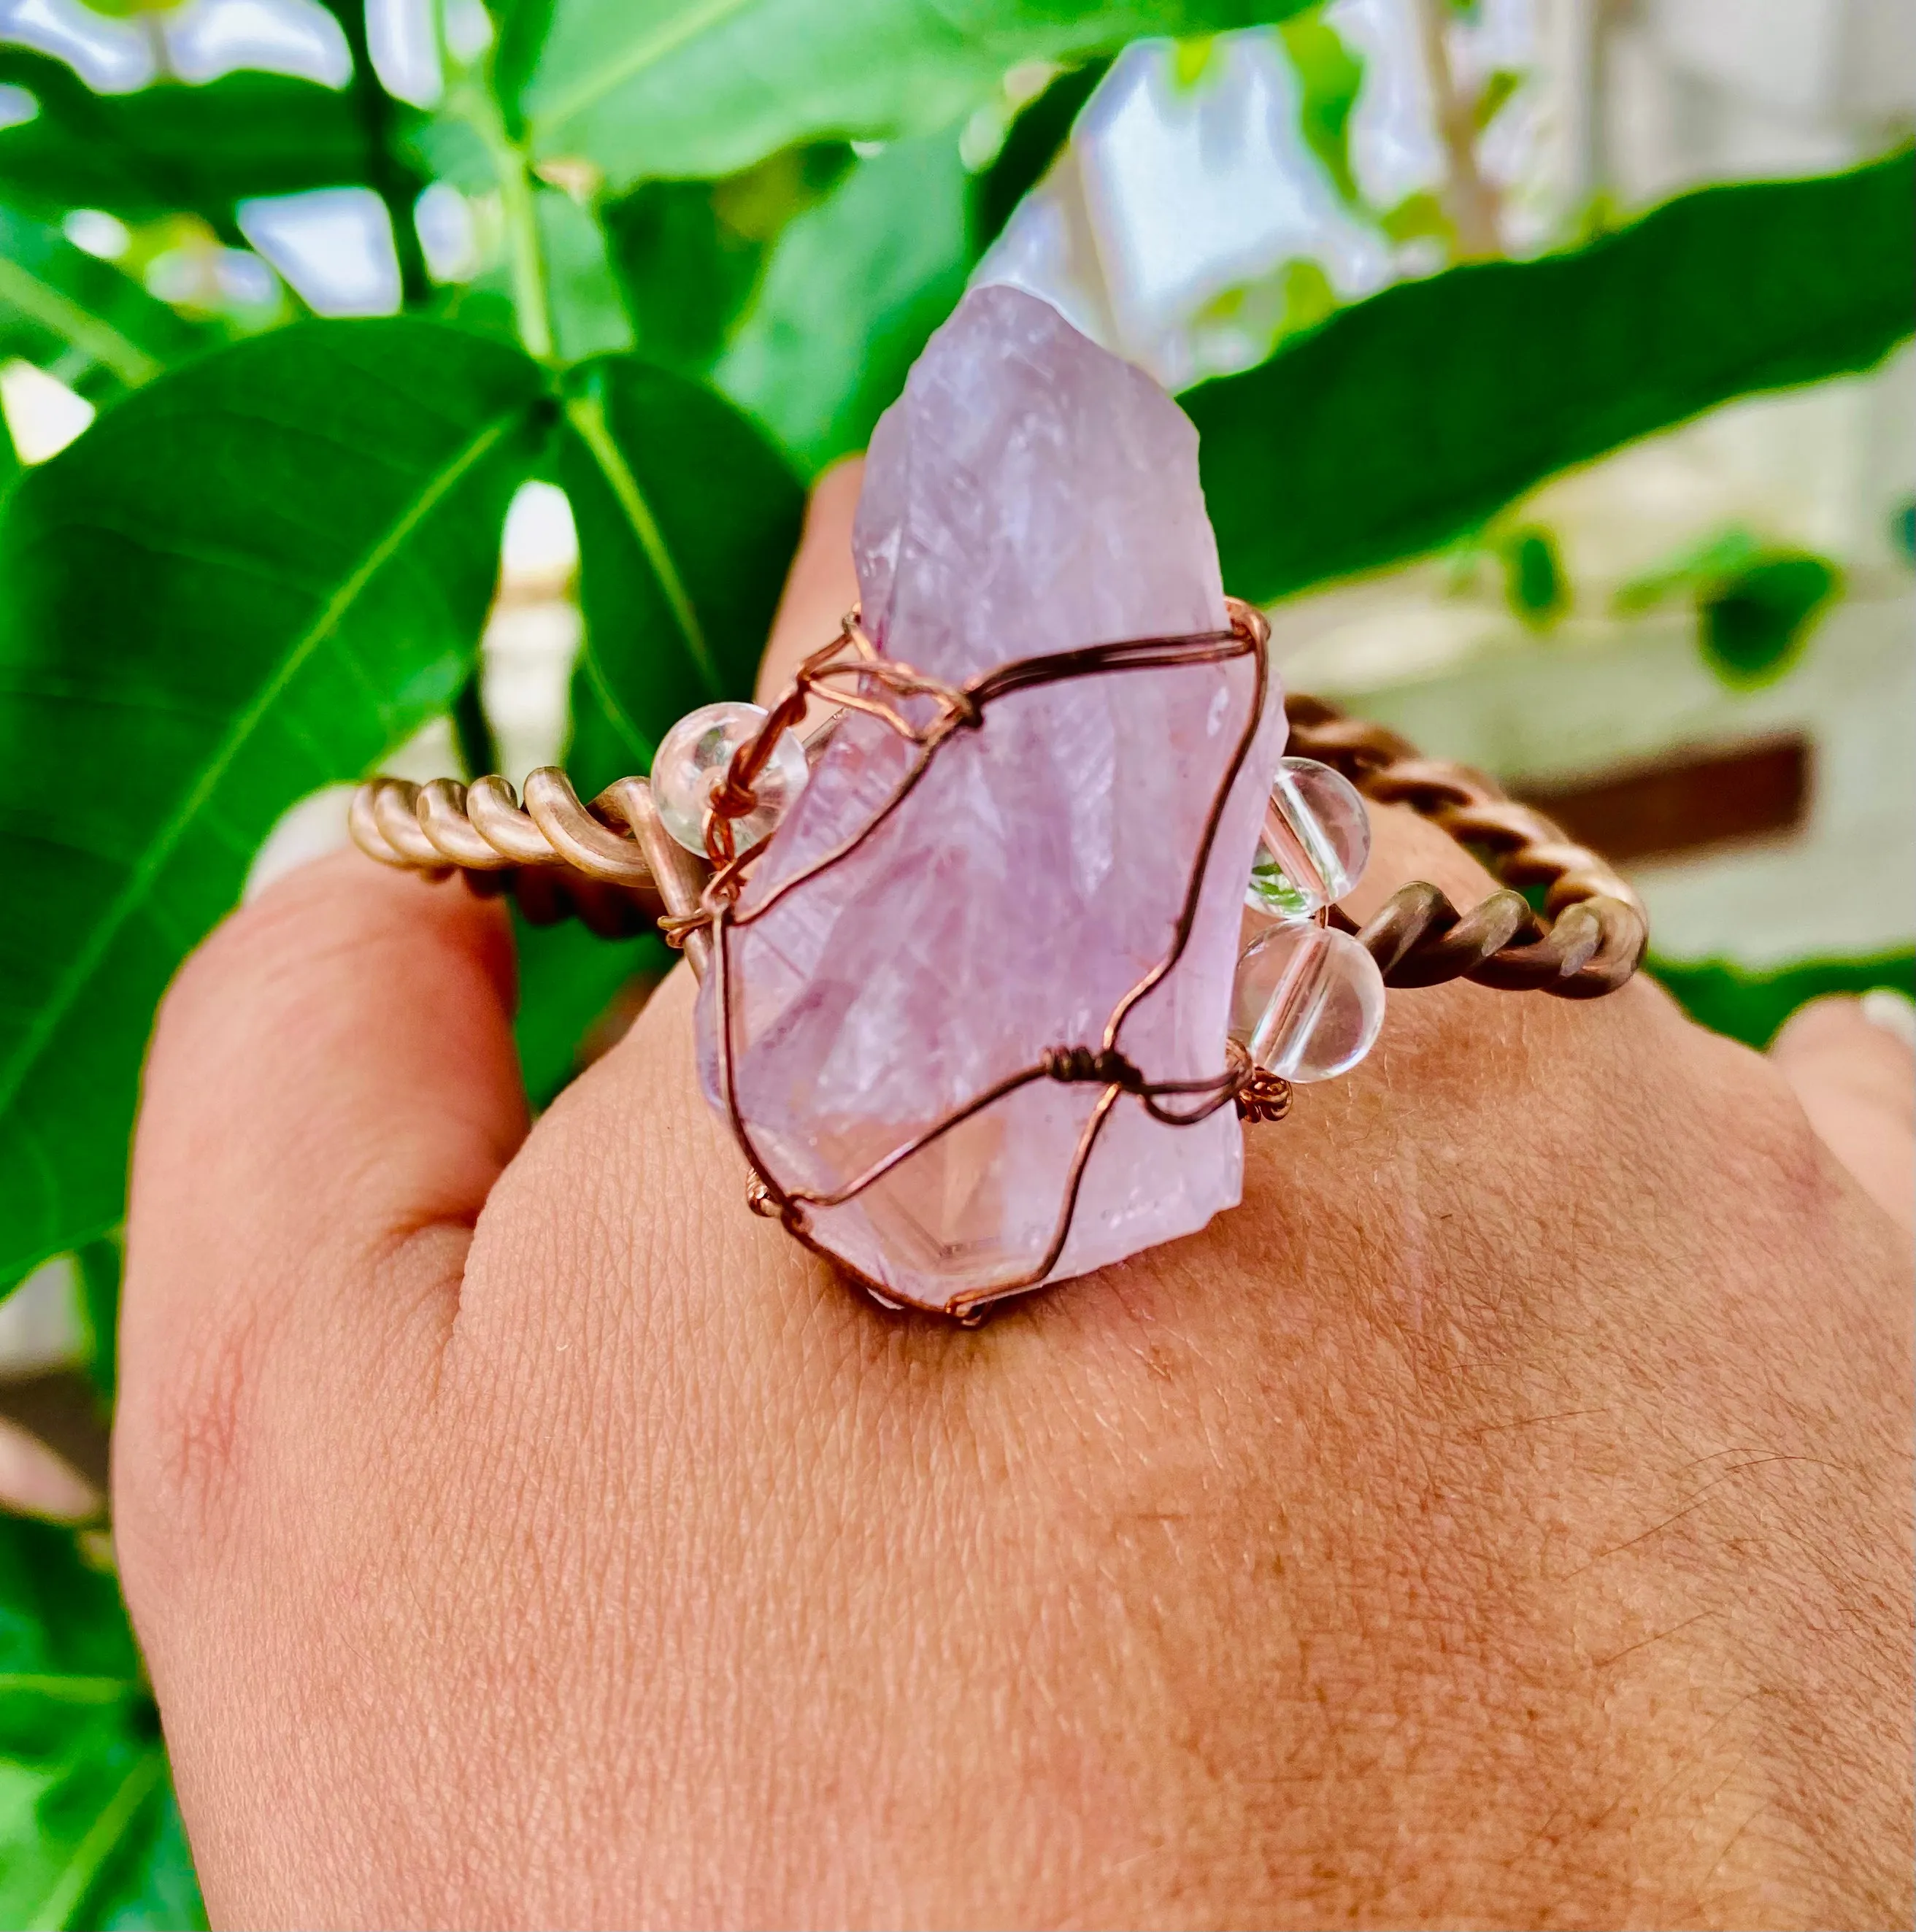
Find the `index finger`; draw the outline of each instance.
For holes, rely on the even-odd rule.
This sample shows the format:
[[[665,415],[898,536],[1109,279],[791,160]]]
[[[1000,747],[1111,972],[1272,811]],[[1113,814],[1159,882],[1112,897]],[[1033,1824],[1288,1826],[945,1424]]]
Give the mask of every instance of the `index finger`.
[[[301,867],[236,914],[188,960],[164,1002],[149,1057],[134,1150],[121,1327],[121,1475],[212,1480],[243,1432],[260,1382],[270,1370],[291,1395],[343,1372],[358,1388],[381,1378],[429,1372],[454,1311],[472,1223],[526,1130],[526,1114],[510,1025],[513,976],[510,931],[499,904],[383,868],[355,851]]]

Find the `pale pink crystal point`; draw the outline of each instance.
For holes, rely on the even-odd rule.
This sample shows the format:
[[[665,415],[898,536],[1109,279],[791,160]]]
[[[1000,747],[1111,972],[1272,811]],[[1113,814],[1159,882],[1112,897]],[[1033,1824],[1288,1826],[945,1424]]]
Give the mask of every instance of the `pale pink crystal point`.
[[[758,1160],[783,1190],[833,1194],[944,1116],[1054,1046],[1096,1045],[1119,998],[1169,952],[1207,812],[1246,722],[1255,674],[1246,659],[1074,680],[1009,695],[940,748],[921,783],[852,855],[729,935],[733,1070],[739,1108]],[[955,683],[1005,662],[1099,642],[1223,628],[1227,618],[1190,422],[1147,376],[1085,340],[1045,302],[996,286],[973,292],[933,338],[873,436],[853,538],[866,628],[886,654]],[[1102,1089],[1044,1079],[1028,1085],[911,1156],[843,1205],[808,1210],[811,1235],[892,1298],[933,1308],[1019,1280],[1048,1252],[1079,1135]],[[1196,1126],[1164,1125],[1124,1095],[1105,1122],[1086,1168],[1067,1243],[1048,1280],[1073,1276],[1198,1228],[1240,1198],[1242,1130],[1228,1106]],[[1274,676],[1264,718],[1219,828],[1190,943],[1177,968],[1131,1012],[1119,1044],[1152,1079],[1207,1078],[1222,1070],[1243,890],[1285,730]],[[850,716],[766,849],[742,899],[742,910],[868,824],[895,790],[912,752],[878,722]],[[701,1059],[708,1098],[718,1093],[715,974],[700,995]]]

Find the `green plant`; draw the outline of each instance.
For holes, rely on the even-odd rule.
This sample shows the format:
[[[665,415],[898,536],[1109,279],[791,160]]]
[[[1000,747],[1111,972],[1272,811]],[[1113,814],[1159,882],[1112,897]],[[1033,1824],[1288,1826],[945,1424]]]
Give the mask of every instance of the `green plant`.
[[[300,796],[365,772],[430,718],[451,712],[476,758],[487,738],[474,672],[507,501],[529,476],[559,481],[577,520],[586,640],[573,686],[571,762],[583,788],[646,764],[661,730],[691,704],[745,691],[799,530],[804,477],[862,440],[1018,198],[1048,167],[1110,54],[1138,34],[1204,34],[1302,13],[1293,0],[979,0],[956,12],[868,1],[499,0],[487,50],[448,68],[444,100],[429,113],[391,100],[371,77],[356,0],[337,0],[357,72],[343,92],[260,74],[98,97],[47,56],[0,48],[0,78],[34,94],[35,118],[0,130],[0,319],[6,350],[58,370],[100,406],[95,424],[54,460],[13,478],[0,527],[0,824],[11,867],[0,963],[0,1285],[63,1252],[81,1252],[95,1333],[109,1334],[127,1147],[150,1016],[178,962],[232,904],[259,841]],[[1261,600],[1431,549],[1486,521],[1546,476],[1738,394],[1867,368],[1909,330],[1906,154],[1827,180],[1706,190],[1570,254],[1463,267],[1329,314],[1320,290],[1269,362],[1190,394],[1228,582]],[[111,1587],[67,1533],[0,1522],[0,1921],[175,1922],[190,1883],[147,1698]],[[231,317],[182,315],[64,240],[59,224],[75,208],[234,241],[247,197],[345,183],[373,188],[393,216],[405,312],[375,321],[301,320],[247,336]],[[521,1051],[537,1098],[563,1081],[579,1035],[651,951],[527,934]],[[500,260],[468,287],[431,286],[412,229],[412,198],[431,180],[453,183],[498,226]],[[1310,139],[1335,175],[1357,75],[1308,22],[1291,44],[1315,76]],[[967,169],[958,136],[982,106],[1010,121],[995,160]],[[1003,91],[1006,70],[1039,61],[1060,69],[1039,92]]]
[[[181,1928],[203,1924],[190,1856],[170,1790],[156,1710],[112,1575],[102,1563],[98,1537],[0,1516],[0,1924],[35,1927],[87,1923]]]

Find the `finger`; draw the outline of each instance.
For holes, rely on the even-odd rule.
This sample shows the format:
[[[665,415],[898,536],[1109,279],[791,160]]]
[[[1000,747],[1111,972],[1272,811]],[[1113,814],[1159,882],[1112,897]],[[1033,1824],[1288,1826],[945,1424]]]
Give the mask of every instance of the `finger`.
[[[301,868],[235,914],[187,962],[164,1003],[148,1060],[133,1161],[122,1340],[122,1381],[136,1387],[184,1345],[218,1356],[225,1336],[304,1330],[328,1355],[376,1356],[405,1331],[436,1336],[449,1318],[469,1229],[496,1177],[525,1135],[526,1112],[510,1027],[513,975],[509,927],[498,903],[388,870],[351,852]]]
[[[814,488],[799,547],[785,586],[759,675],[758,700],[768,704],[789,684],[800,660],[838,634],[842,620],[859,595],[851,550],[851,531],[864,466],[862,456],[845,459],[823,474]]]
[[[1771,1049],[1771,1058],[1788,1079],[1821,1137],[1870,1195],[1906,1228],[1916,1226],[1916,1058],[1901,1040],[1866,1016],[1862,1001],[1841,997],[1817,1000],[1799,1010],[1786,1025]]]

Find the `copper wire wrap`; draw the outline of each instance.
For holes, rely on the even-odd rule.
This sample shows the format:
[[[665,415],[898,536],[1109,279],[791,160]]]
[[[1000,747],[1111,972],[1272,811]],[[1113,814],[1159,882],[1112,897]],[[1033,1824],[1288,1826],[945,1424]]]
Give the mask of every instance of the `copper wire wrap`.
[[[1034,1082],[1045,1080],[1099,1088],[1071,1154],[1050,1238],[1042,1258],[1023,1272],[952,1293],[941,1312],[961,1322],[978,1319],[989,1304],[1045,1282],[1060,1263],[1071,1230],[1085,1172],[1105,1125],[1121,1097],[1134,1098],[1152,1118],[1171,1127],[1194,1125],[1234,1102],[1246,1118],[1274,1118],[1289,1098],[1283,1082],[1262,1080],[1243,1048],[1229,1042],[1219,1072],[1202,1078],[1154,1079],[1123,1050],[1126,1021],[1177,967],[1189,944],[1219,826],[1264,713],[1269,687],[1267,621],[1253,607],[1227,599],[1229,627],[1218,632],[1096,644],[1004,664],[955,688],[880,656],[862,631],[856,609],[846,617],[840,637],[806,659],[752,741],[741,747],[711,801],[705,842],[715,869],[703,892],[715,995],[717,1080],[730,1126],[754,1178],[748,1197],[755,1212],[776,1214],[789,1234],[856,1277],[880,1300],[889,1302],[885,1285],[859,1274],[816,1232],[815,1215],[850,1202],[940,1138]],[[1036,686],[1141,670],[1219,665],[1248,658],[1254,668],[1244,722],[1211,796],[1167,952],[1117,1000],[1097,1042],[1054,1045],[903,1142],[830,1193],[781,1184],[759,1148],[739,1099],[733,1033],[735,974],[730,938],[850,857],[884,826],[924,778],[939,748],[958,731],[985,729],[989,706],[1010,694]],[[876,719],[914,748],[916,756],[883,804],[856,832],[784,878],[748,908],[739,898],[757,849],[735,856],[730,823],[757,806],[752,788],[781,731],[800,722],[814,694]]]
[[[808,658],[712,795],[703,862],[664,831],[645,779],[623,778],[583,805],[562,772],[547,766],[529,775],[522,800],[501,777],[426,784],[378,777],[360,789],[350,811],[354,840],[372,858],[442,878],[458,870],[482,894],[510,890],[535,923],[577,915],[595,932],[616,936],[656,926],[702,976],[716,974],[719,1083],[733,1132],[751,1169],[749,1204],[844,1268],[811,1232],[814,1212],[844,1204],[943,1135],[1035,1080],[1099,1087],[1072,1159],[1054,1230],[1043,1261],[1018,1277],[956,1293],[944,1311],[962,1320],[1048,1277],[1063,1252],[1087,1162],[1112,1107],[1128,1096],[1165,1125],[1192,1125],[1230,1103],[1247,1123],[1274,1122],[1289,1110],[1291,1089],[1229,1042],[1222,1072],[1201,1080],[1153,1081],[1122,1051],[1124,1019],[1175,968],[1187,946],[1217,828],[1261,718],[1268,686],[1267,620],[1253,607],[1228,598],[1230,628],[1218,632],[1103,644],[1007,663],[955,688],[880,654],[851,612],[837,638]],[[1119,1000],[1098,1042],[1058,1045],[916,1135],[830,1196],[781,1187],[757,1149],[736,1090],[729,936],[849,856],[891,818],[952,734],[982,728],[994,700],[1038,684],[1250,658],[1255,667],[1251,706],[1234,753],[1213,795],[1169,952]],[[1333,765],[1372,800],[1410,806],[1479,855],[1505,883],[1466,913],[1429,883],[1407,884],[1360,930],[1335,908],[1321,915],[1357,934],[1393,987],[1432,986],[1462,977],[1490,987],[1591,998],[1617,989],[1636,970],[1648,941],[1642,902],[1603,860],[1477,772],[1421,756],[1405,739],[1303,695],[1288,700],[1289,752]],[[849,712],[877,718],[917,754],[890,800],[859,830],[742,909],[739,898],[760,848],[736,851],[733,827],[758,805],[753,788],[784,730],[799,728],[817,697],[837,707],[805,742],[813,762]],[[1520,887],[1541,892],[1540,911]]]
[[[1648,945],[1648,921],[1641,899],[1605,860],[1535,810],[1513,800],[1489,778],[1457,764],[1426,758],[1407,740],[1387,728],[1347,716],[1319,700],[1294,694],[1287,699],[1290,754],[1314,758],[1339,770],[1370,799],[1410,806],[1474,852],[1505,885],[1462,914],[1440,889],[1425,881],[1406,885],[1362,928],[1333,911],[1336,922],[1358,934],[1393,988],[1429,987],[1462,978],[1504,991],[1541,991],[1571,999],[1599,997],[1621,988],[1637,970]],[[1542,889],[1543,912],[1534,911],[1522,888]]]

